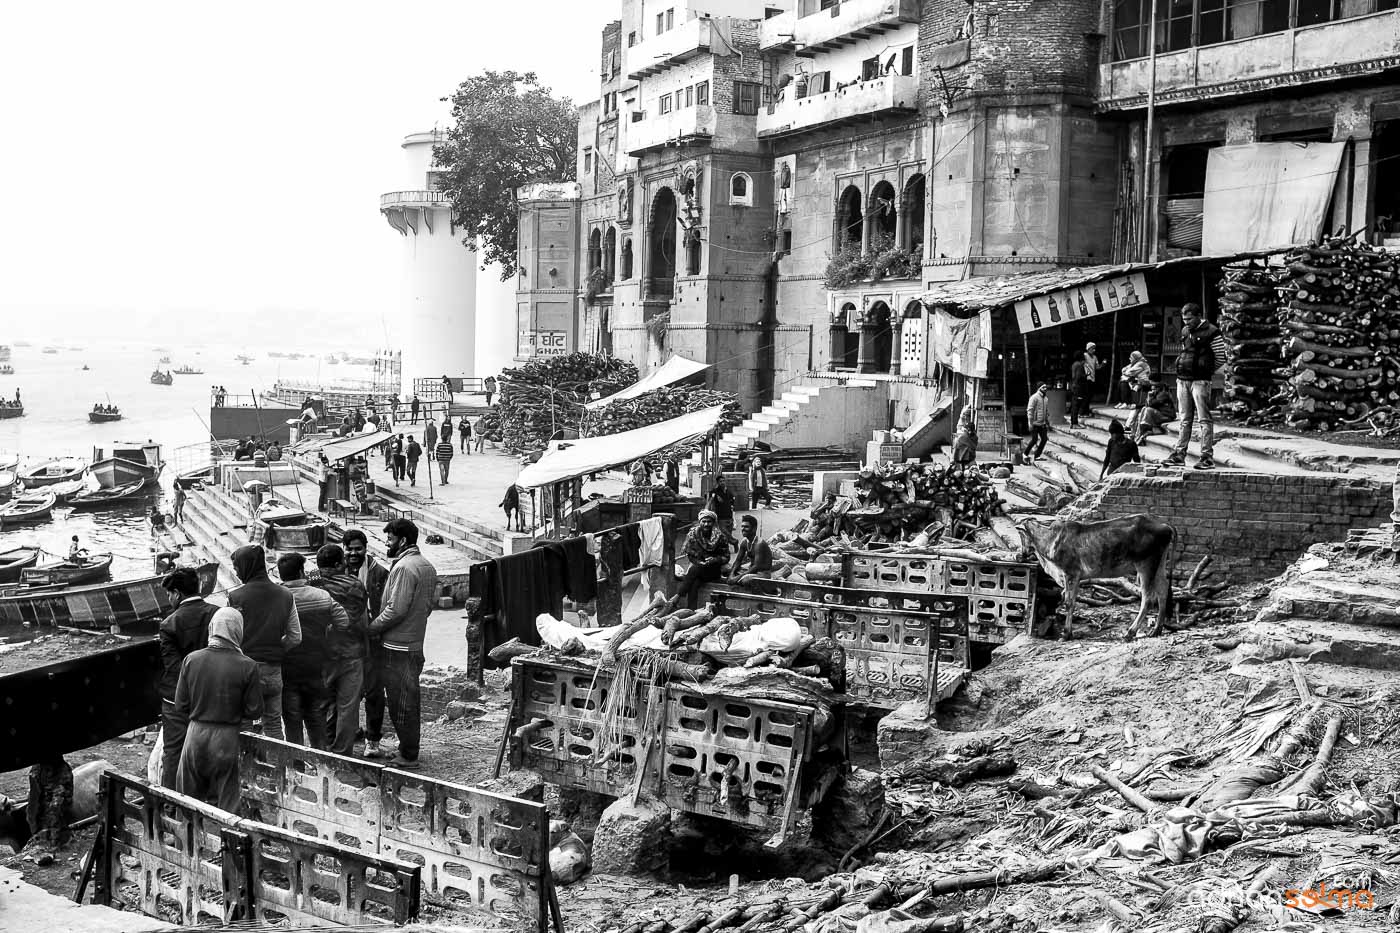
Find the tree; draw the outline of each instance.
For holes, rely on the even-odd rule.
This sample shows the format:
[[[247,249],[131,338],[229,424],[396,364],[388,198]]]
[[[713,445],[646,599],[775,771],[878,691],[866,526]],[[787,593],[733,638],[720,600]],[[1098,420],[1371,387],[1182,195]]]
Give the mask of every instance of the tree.
[[[464,245],[476,251],[478,241],[487,261],[501,264],[503,281],[516,274],[518,227],[516,188],[533,183],[571,180],[575,172],[578,112],[568,99],[554,97],[549,88],[541,86],[535,72],[485,71],[462,82],[450,98],[453,121],[444,141],[433,148],[436,164],[447,171],[443,188],[452,200],[453,222],[465,231]]]

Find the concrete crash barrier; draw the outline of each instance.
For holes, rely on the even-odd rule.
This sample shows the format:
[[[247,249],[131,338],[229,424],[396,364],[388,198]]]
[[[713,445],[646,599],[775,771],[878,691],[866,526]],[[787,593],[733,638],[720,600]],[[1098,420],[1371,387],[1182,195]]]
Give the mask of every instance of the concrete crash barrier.
[[[1029,632],[1033,622],[1037,569],[1034,563],[968,560],[926,555],[902,554],[887,555],[847,554],[843,556],[843,579],[847,587],[896,593],[909,592],[968,597],[967,637],[975,641],[1002,645],[1021,634]]]
[[[186,926],[247,921],[296,925],[406,923],[418,916],[420,869],[413,865],[245,819],[128,775],[109,770],[103,777],[103,809],[95,869],[94,901],[160,918]]]
[[[319,751],[252,733],[241,734],[241,768],[245,809],[262,822],[420,868],[422,897],[431,903],[477,910],[521,928],[542,928],[547,921],[548,815],[545,805],[396,770],[375,763]]]

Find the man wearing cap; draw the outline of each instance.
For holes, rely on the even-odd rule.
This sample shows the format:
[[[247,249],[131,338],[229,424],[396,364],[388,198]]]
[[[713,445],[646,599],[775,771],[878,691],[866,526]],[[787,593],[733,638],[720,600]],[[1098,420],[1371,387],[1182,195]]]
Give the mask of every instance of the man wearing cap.
[[[208,646],[189,655],[183,662],[177,684],[173,715],[186,725],[186,737],[178,764],[176,790],[235,814],[240,801],[239,762],[239,733],[244,723],[257,720],[262,714],[262,689],[258,663],[242,654],[243,617],[237,609],[219,608],[210,619]]]
[[[164,578],[161,585],[179,601],[174,611],[161,622],[158,631],[158,640],[162,669],[159,685],[162,702],[161,736],[163,745],[160,778],[162,786],[175,790],[179,759],[185,738],[185,723],[173,717],[177,684],[185,657],[207,646],[209,623],[218,608],[201,598],[198,574],[191,568],[178,568]]]
[[[1042,455],[1048,440],[1049,426],[1047,384],[1041,383],[1031,397],[1027,405],[1027,418],[1031,435],[1027,451],[1028,459],[1032,462]]]
[[[705,583],[718,581],[722,576],[729,556],[729,538],[718,528],[716,513],[707,509],[699,513],[696,524],[688,532],[684,546],[684,553],[690,564],[680,584],[677,596],[686,600],[686,608],[697,608],[699,586]]]

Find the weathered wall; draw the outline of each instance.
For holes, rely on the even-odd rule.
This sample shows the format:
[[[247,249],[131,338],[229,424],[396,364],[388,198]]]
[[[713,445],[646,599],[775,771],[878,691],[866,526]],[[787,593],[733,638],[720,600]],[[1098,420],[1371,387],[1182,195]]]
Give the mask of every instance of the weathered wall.
[[[873,431],[887,428],[888,385],[882,383],[872,387],[853,387],[841,385],[828,385],[780,425],[762,435],[760,439],[779,448],[808,447],[836,447],[849,450],[863,450]]]
[[[1350,529],[1375,525],[1385,518],[1391,506],[1391,486],[1374,481],[1330,474],[1284,476],[1233,471],[1200,472],[1160,469],[1147,474],[1117,474],[1061,511],[1060,517],[1082,521],[1095,521],[1145,512],[1172,525],[1178,534],[1177,579],[1181,582],[1201,558],[1211,554],[1216,567],[1230,580],[1260,580],[1278,575],[1313,542],[1342,540]]]

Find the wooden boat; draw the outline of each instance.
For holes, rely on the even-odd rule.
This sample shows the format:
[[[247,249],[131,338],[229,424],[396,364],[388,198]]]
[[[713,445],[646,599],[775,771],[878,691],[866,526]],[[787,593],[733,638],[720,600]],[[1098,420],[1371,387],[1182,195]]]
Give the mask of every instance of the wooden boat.
[[[26,623],[37,625],[62,625],[105,631],[111,627],[162,619],[175,608],[178,599],[161,586],[164,573],[139,579],[72,587],[13,587],[0,592],[0,621]],[[210,562],[197,566],[201,595],[210,595],[217,585],[218,563]]]
[[[46,462],[19,472],[19,478],[25,488],[35,488],[80,479],[87,468],[86,462],[79,458],[67,457]]]
[[[8,500],[12,496],[17,484],[17,473],[12,469],[0,469],[0,501]]]
[[[178,375],[198,375],[203,374],[204,371],[196,369],[186,365],[187,366],[182,366],[174,370],[174,373]]]
[[[23,417],[25,411],[23,405],[17,405],[5,404],[0,406],[0,419],[10,419]]]
[[[42,349],[42,353],[47,354],[56,354],[60,351],[55,347],[46,347]]]
[[[211,481],[213,472],[213,464],[198,467],[178,473],[175,479],[175,484],[187,490],[193,488],[196,484]]]
[[[108,423],[121,420],[123,416],[119,410],[109,412],[93,410],[88,413],[89,420],[94,423]]]
[[[0,583],[11,583],[19,580],[24,570],[37,564],[40,553],[40,549],[36,547],[19,547],[0,552]]]
[[[152,384],[169,386],[173,384],[173,376],[168,372],[163,372],[159,370],[154,370],[149,378]]]
[[[318,515],[310,514],[300,509],[284,506],[279,503],[269,502],[254,516],[253,527],[254,540],[262,543],[265,547],[280,551],[284,550],[315,551],[327,542],[328,520]]]
[[[171,358],[167,354],[160,357],[158,362],[161,364],[168,364],[171,362]]]
[[[6,527],[17,524],[32,523],[49,519],[57,498],[51,491],[40,491],[36,492],[26,492],[11,499],[7,504],[0,508],[0,527]]]
[[[11,364],[5,363],[7,364],[0,365],[0,375],[14,375],[14,369]]]
[[[55,585],[70,586],[99,582],[109,579],[113,557],[113,554],[95,554],[79,565],[66,560],[43,566],[26,569],[21,572],[21,579],[24,584],[35,586],[51,586]]]
[[[18,454],[0,453],[0,470],[16,470],[18,465],[19,459]]]
[[[112,487],[103,487],[96,489],[86,489],[70,495],[66,503],[75,509],[96,507],[133,498],[141,493],[147,482],[143,478],[128,483]]]
[[[71,496],[88,488],[85,474],[76,479],[50,485],[43,487],[46,491],[53,492],[57,498],[57,504],[65,506]]]
[[[93,447],[91,471],[103,488],[111,488],[122,486],[138,480],[150,482],[157,480],[164,466],[161,445],[153,443],[140,444],[128,442],[115,444],[110,447]]]

